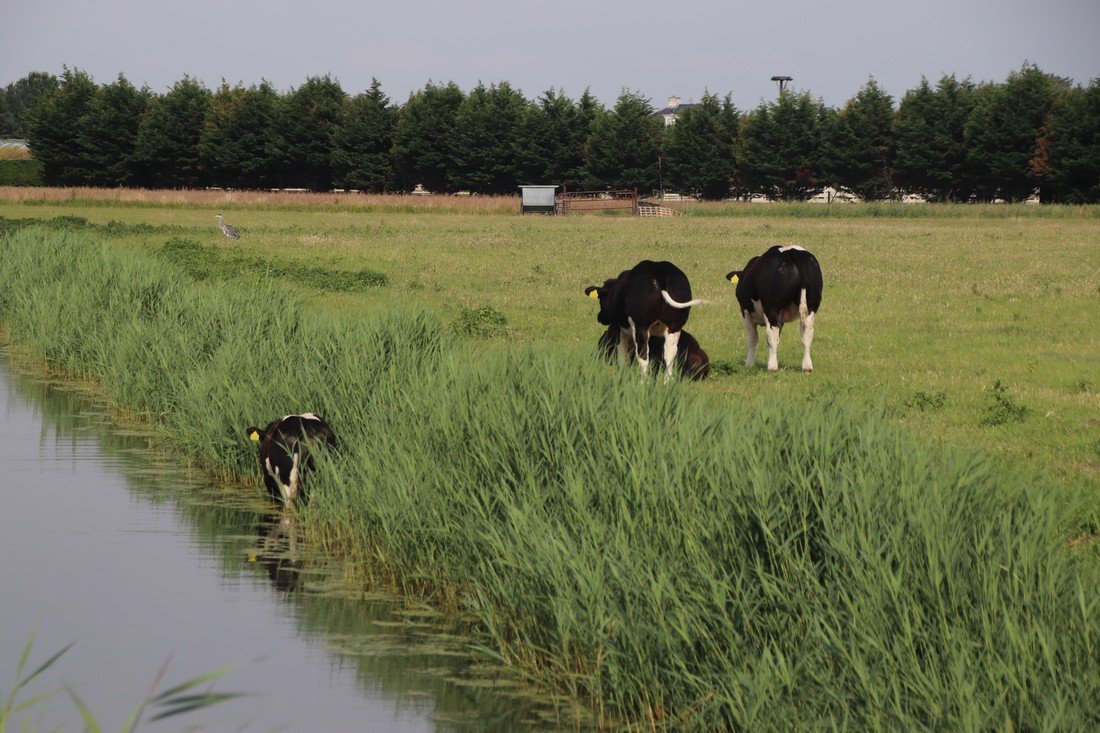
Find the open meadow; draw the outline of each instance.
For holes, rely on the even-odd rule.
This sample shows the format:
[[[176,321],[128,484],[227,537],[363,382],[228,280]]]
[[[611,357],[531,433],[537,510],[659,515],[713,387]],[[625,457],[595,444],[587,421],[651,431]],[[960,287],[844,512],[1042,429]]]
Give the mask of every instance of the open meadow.
[[[38,189],[2,189],[0,216],[15,218],[81,217],[114,244],[148,250],[203,278],[251,281],[269,277],[295,289],[309,307],[354,315],[401,302],[422,304],[446,322],[484,339],[487,350],[509,342],[588,352],[600,335],[595,306],[582,291],[643,259],[669,259],[686,272],[696,295],[714,303],[693,309],[688,325],[719,369],[697,389],[734,401],[784,394],[803,401],[831,395],[881,404],[927,435],[954,444],[997,450],[1078,483],[1100,481],[1100,212],[1094,208],[924,206],[694,205],[676,218],[636,219],[621,216],[519,217],[516,198],[487,198],[85,190],[66,196]],[[815,374],[800,375],[801,346],[796,322],[783,331],[779,375],[743,367],[745,346],[732,286],[722,277],[774,243],[798,244],[815,253],[824,269],[825,289],[813,347]],[[242,231],[241,240],[227,240],[215,226],[215,212]]]
[[[550,690],[579,700],[599,725],[657,729],[1090,729],[1100,725],[1100,542],[1100,212],[1093,208],[689,205],[680,217],[642,220],[616,216],[519,217],[515,199],[398,199],[222,193],[64,192],[0,190],[0,319],[8,339],[62,374],[93,380],[122,416],[159,427],[165,446],[237,483],[257,487],[256,453],[242,429],[287,412],[315,410],[335,426],[342,448],[321,460],[309,504],[297,511],[313,543],[356,564],[363,578],[472,617],[485,633],[485,650]],[[647,383],[592,356],[601,329],[585,289],[645,258],[673,260],[710,305],[693,308],[688,324],[717,368],[706,382]],[[743,366],[744,342],[727,273],[776,242],[802,245],[819,257],[826,284],[813,347],[815,373],[802,375],[797,326],[785,329],[777,374]],[[228,241],[214,223],[217,212],[242,235]]]

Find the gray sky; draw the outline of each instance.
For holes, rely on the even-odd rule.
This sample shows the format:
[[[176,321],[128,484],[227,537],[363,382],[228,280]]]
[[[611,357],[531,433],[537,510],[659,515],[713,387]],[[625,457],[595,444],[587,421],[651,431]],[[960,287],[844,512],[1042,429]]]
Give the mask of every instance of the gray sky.
[[[136,85],[162,92],[188,73],[213,88],[223,80],[252,84],[266,78],[282,91],[301,85],[309,76],[331,73],[351,95],[363,91],[376,76],[391,99],[400,103],[428,81],[454,81],[466,91],[478,82],[508,81],[531,99],[553,86],[575,99],[587,88],[609,107],[624,88],[646,95],[660,108],[671,94],[695,101],[707,90],[732,97],[738,108],[747,109],[775,96],[774,74],[794,76],[793,88],[807,90],[833,107],[843,104],[872,76],[897,99],[924,75],[934,82],[944,73],[999,82],[1026,61],[1083,85],[1100,74],[1100,0],[914,0],[760,1],[679,0],[622,2],[614,0],[355,2],[343,0],[0,0],[0,86],[15,81],[34,69],[60,74],[63,64],[84,69],[99,83],[110,83],[121,71]]]

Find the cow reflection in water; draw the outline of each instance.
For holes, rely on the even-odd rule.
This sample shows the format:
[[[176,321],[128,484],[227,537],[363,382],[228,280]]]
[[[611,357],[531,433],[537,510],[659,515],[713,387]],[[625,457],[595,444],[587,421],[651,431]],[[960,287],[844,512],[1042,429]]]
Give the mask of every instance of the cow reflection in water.
[[[248,562],[261,564],[267,571],[268,576],[274,586],[281,591],[291,591],[297,588],[303,563],[298,551],[298,543],[296,521],[294,516],[284,515],[264,515],[257,524],[258,545],[249,550]]]

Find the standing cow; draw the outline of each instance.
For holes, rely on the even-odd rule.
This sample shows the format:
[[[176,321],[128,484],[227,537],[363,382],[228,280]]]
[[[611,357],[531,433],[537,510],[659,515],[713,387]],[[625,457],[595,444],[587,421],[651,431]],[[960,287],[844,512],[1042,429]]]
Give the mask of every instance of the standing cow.
[[[649,336],[660,336],[664,338],[663,358],[666,368],[666,380],[672,373],[672,365],[677,355],[680,333],[688,318],[690,307],[706,301],[691,298],[691,289],[687,277],[678,267],[667,261],[657,262],[644,260],[615,278],[607,279],[603,286],[590,286],[584,290],[587,296],[600,300],[600,308],[597,318],[602,325],[619,327],[618,351],[621,363],[628,361],[628,352],[633,348],[643,375],[647,374],[649,359]]]
[[[767,250],[764,254],[751,258],[742,270],[731,271],[726,277],[736,285],[736,294],[744,325],[747,348],[746,366],[754,366],[758,337],[757,326],[765,325],[769,351],[767,367],[770,371],[778,371],[777,353],[782,325],[799,315],[804,353],[801,369],[808,374],[814,370],[809,351],[813,338],[815,314],[820,306],[823,284],[820,266],[813,254],[798,246],[782,246],[776,245]]]

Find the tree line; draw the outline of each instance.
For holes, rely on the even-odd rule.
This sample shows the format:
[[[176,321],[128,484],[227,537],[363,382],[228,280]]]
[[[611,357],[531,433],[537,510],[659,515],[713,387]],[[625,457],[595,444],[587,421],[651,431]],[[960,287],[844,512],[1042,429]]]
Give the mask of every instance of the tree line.
[[[684,106],[675,123],[666,127],[648,98],[625,89],[612,108],[601,105],[587,90],[576,100],[553,88],[531,101],[506,81],[463,91],[455,83],[428,83],[401,105],[392,103],[376,78],[367,90],[352,97],[331,76],[313,77],[285,94],[266,83],[209,88],[186,75],[162,95],[132,85],[122,74],[111,84],[97,85],[85,71],[66,68],[60,78],[37,71],[0,91],[0,136],[26,136],[49,184],[105,186],[354,189],[370,192],[409,191],[419,184],[431,191],[512,194],[524,183],[565,185],[573,189],[636,188],[645,193],[661,189],[712,199],[760,194],[781,200],[805,200],[829,185],[875,201],[914,192],[934,201],[1021,201],[1037,190],[1043,202],[1100,202],[1100,77],[1083,87],[1026,64],[1001,82],[977,83],[946,74],[934,84],[924,79],[897,102],[871,79],[838,110],[804,92],[785,91],[745,112],[708,91],[697,104]]]

